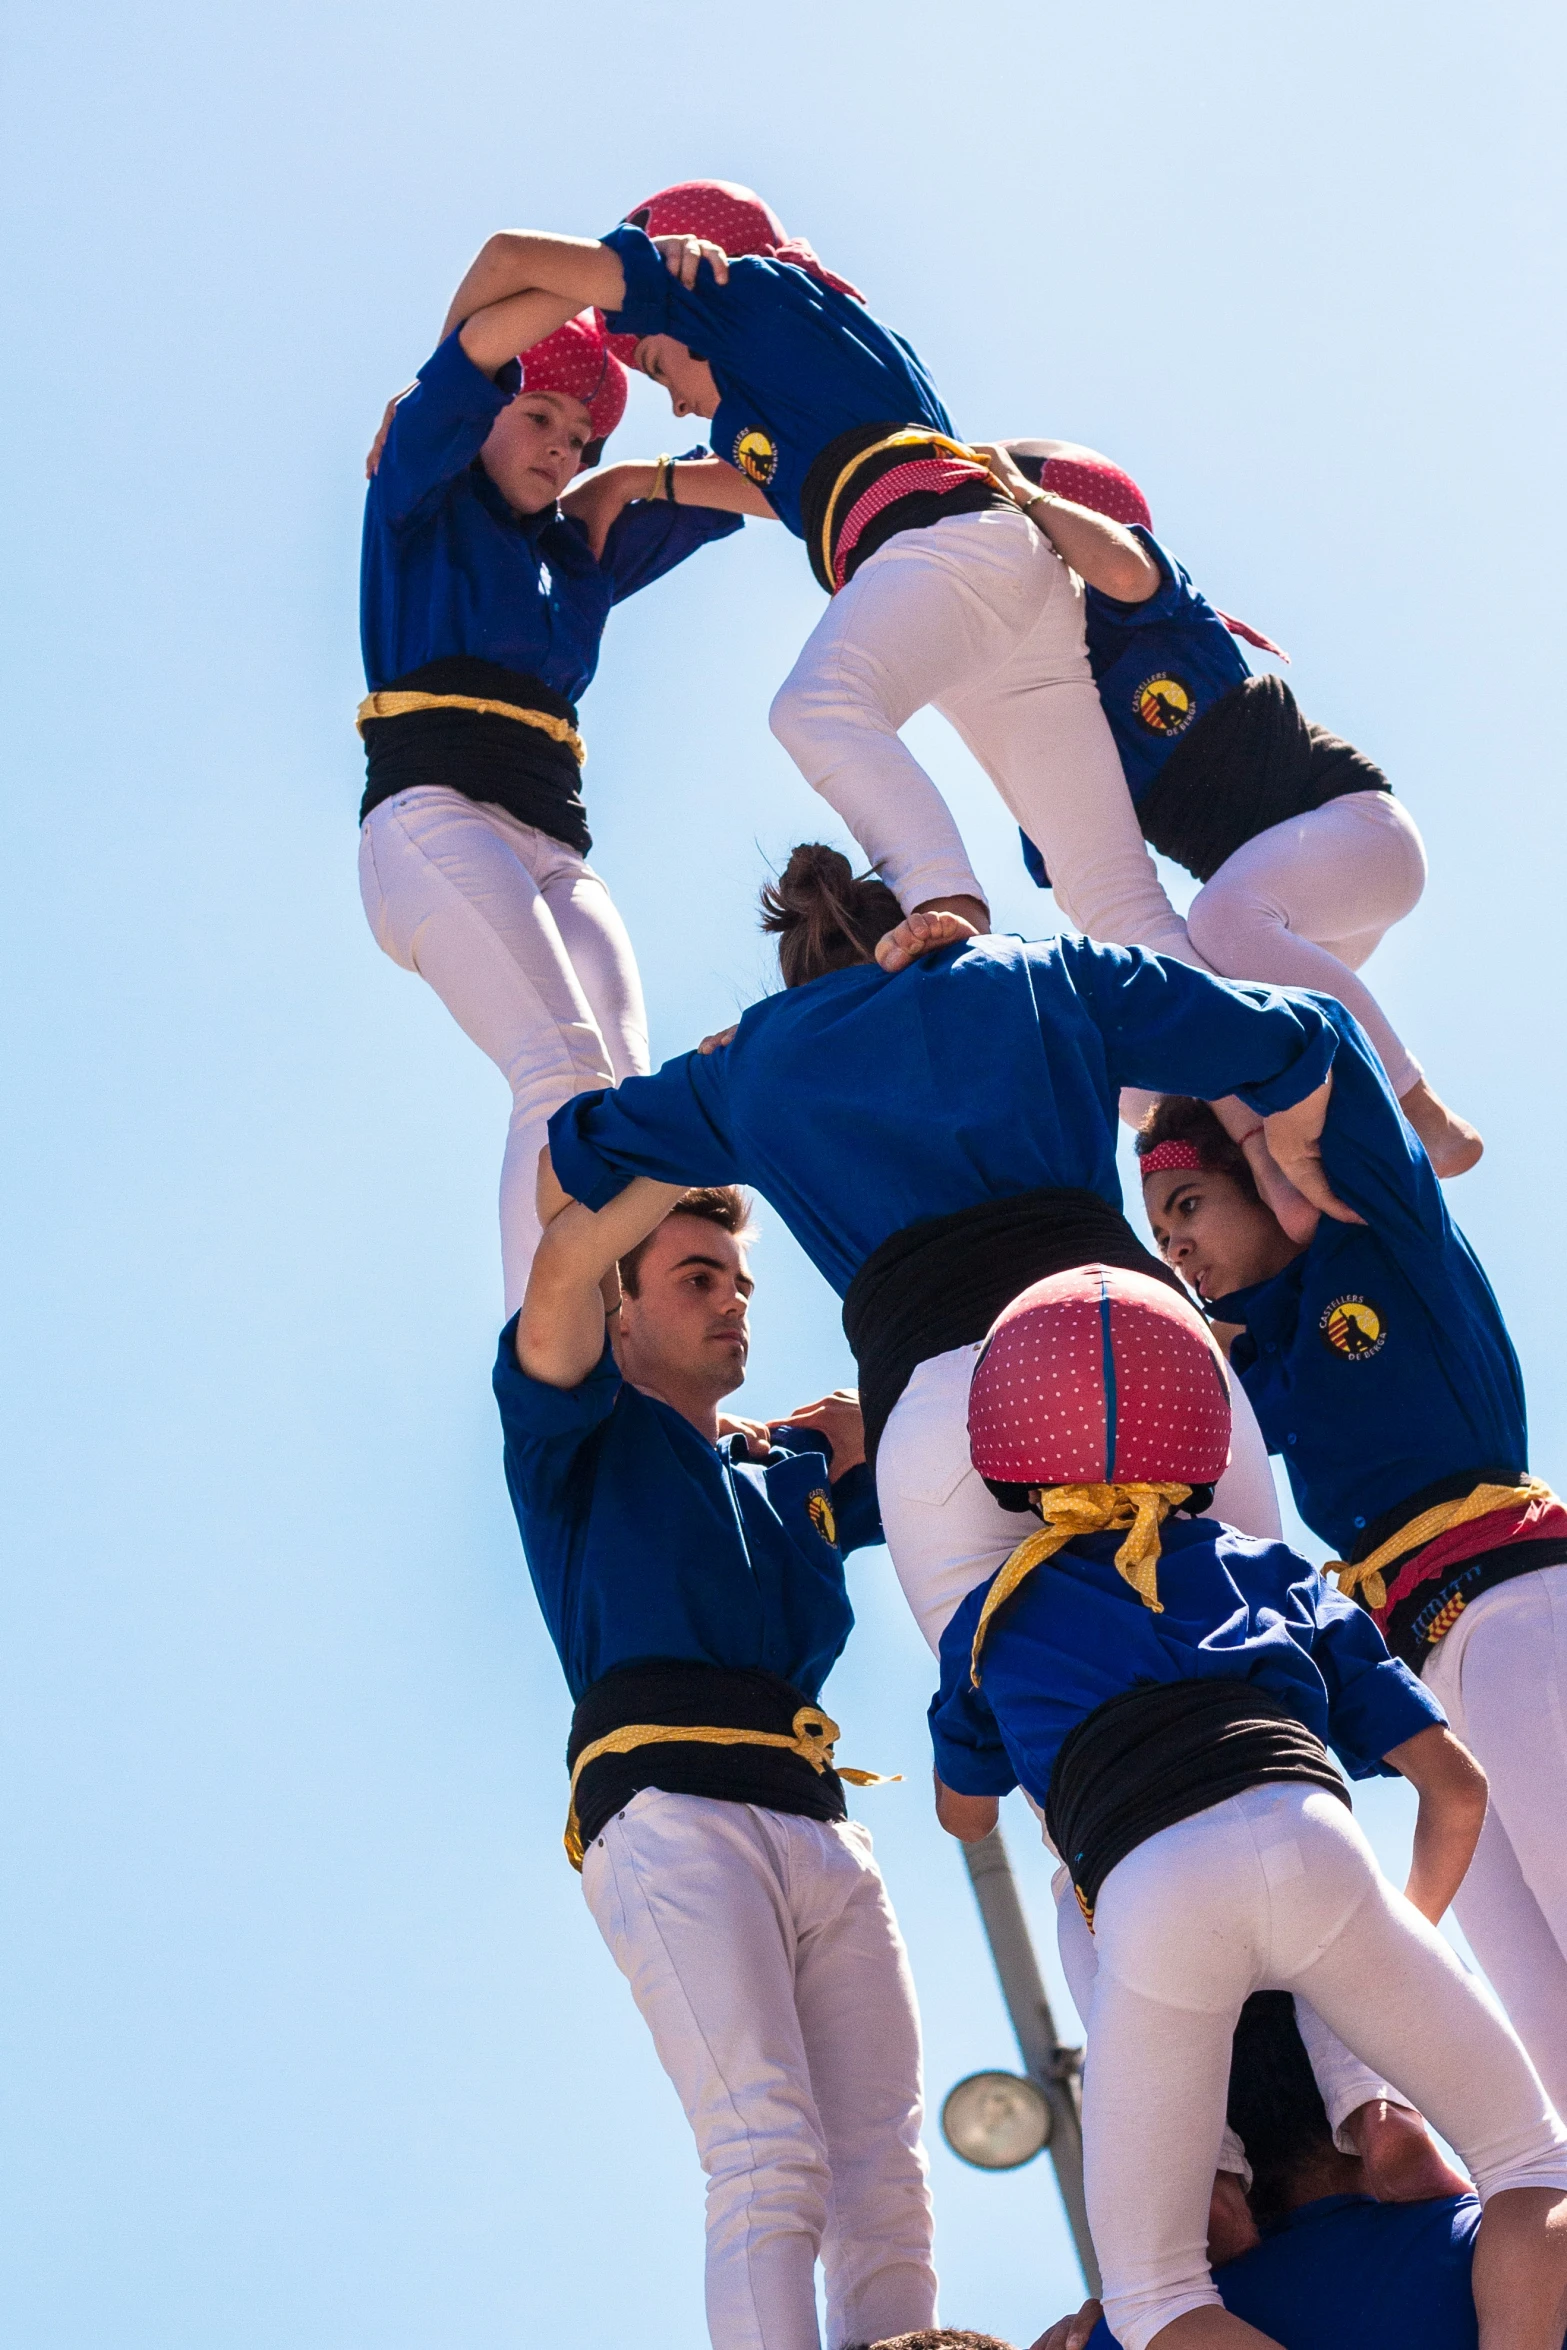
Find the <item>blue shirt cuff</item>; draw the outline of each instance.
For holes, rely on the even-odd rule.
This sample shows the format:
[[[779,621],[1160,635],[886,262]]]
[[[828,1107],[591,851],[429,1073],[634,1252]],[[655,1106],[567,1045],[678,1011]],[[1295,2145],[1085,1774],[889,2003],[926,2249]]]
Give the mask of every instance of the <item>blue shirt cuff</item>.
[[[517,1361],[515,1342],[519,1316],[513,1316],[501,1335],[492,1382],[505,1429],[534,1440],[586,1432],[610,1416],[623,1383],[607,1333],[599,1362],[575,1388],[562,1389],[537,1380],[525,1373]]]
[[[1389,1657],[1359,1676],[1334,1700],[1330,1720],[1331,1741],[1353,1778],[1392,1775],[1393,1768],[1382,1760],[1394,1747],[1432,1727],[1445,1727],[1448,1720],[1440,1704],[1401,1660]]]
[[[608,1089],[600,1089],[574,1097],[551,1117],[548,1127],[549,1148],[557,1179],[571,1197],[595,1212],[607,1205],[625,1189],[632,1176],[608,1166],[596,1150],[580,1133],[579,1120],[588,1116],[607,1098]]]
[[[462,347],[459,326],[446,338],[418,372],[418,382],[444,414],[463,421],[493,421],[515,396],[516,382],[505,388],[475,364]]]
[[[1299,1059],[1277,1077],[1258,1085],[1238,1087],[1238,1097],[1263,1117],[1296,1106],[1324,1082],[1332,1070],[1338,1042],[1337,1032],[1326,1018],[1319,1016],[1318,1032],[1307,1044]],[[1298,990],[1315,1012],[1310,996]]]
[[[669,332],[669,290],[672,282],[661,256],[643,230],[622,223],[599,241],[620,258],[625,276],[625,293],[621,308],[605,316],[609,332],[641,336]]]

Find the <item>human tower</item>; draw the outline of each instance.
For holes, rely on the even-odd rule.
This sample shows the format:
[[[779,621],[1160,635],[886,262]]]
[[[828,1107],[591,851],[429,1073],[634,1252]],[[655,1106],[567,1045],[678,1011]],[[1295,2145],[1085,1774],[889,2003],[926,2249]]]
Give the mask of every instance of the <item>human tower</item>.
[[[1079,444],[963,438],[914,349],[747,189],[697,180],[660,191],[601,239],[503,232],[485,243],[372,452],[364,539],[361,890],[377,943],[432,986],[512,1088],[500,1197],[506,1320],[494,1373],[509,1485],[533,1583],[575,1703],[562,1796],[567,1854],[687,2112],[707,2179],[707,2316],[714,2350],[819,2350],[818,2267],[829,2347],[983,2339],[938,2330],[914,1983],[867,1830],[849,1815],[823,1686],[852,1629],[843,1557],[882,1540],[937,1666],[930,1722],[940,1823],[972,1841],[1021,1787],[1054,1854],[1061,1951],[1085,2022],[1084,2179],[1104,2301],[1048,2338],[1174,2350],[1357,2341],[1376,2275],[1398,2268],[1404,2339],[1432,2341],[1401,2230],[1421,2226],[1423,2290],[1458,2294],[1485,2350],[1558,2350],[1567,2300],[1567,1710],[1567,1507],[1528,1470],[1523,1384],[1499,1307],[1442,1194],[1482,1145],[1434,1091],[1358,974],[1424,886],[1419,830],[1371,760],[1306,717],[1159,539],[1137,483]],[[771,727],[865,855],[802,843],[760,895],[782,982],[729,1030],[653,1072],[632,942],[592,865],[579,712],[611,607],[751,517],[794,533],[828,602],[772,705]],[[839,1296],[859,1383],[770,1421],[720,1411],[744,1380],[752,1293],[745,1184],[766,1197]],[[997,787],[1070,928],[1043,942],[997,936],[956,823],[899,731],[926,704],[944,712]],[[1305,2110],[1361,2231],[1312,2261],[1315,2315],[1259,2230],[1284,2120]],[[710,425],[710,448],[602,466],[632,367]],[[1350,1781],[1405,1776],[1420,1799],[1408,1885],[1387,1883],[1353,1817]],[[1153,1255],[1125,1221],[1114,1160],[1118,1117],[1135,1122]],[[1321,1573],[1283,1543],[1269,1453],[1336,1563]],[[1184,920],[1162,890],[1150,843],[1202,884]],[[1480,1988],[1436,1928],[1452,1905],[1499,1998]]]

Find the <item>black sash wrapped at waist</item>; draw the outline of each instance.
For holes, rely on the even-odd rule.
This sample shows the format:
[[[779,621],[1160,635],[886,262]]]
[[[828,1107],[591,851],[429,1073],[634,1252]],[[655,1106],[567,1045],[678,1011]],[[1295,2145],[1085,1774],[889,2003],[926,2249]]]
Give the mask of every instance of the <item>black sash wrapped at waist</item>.
[[[584,754],[574,705],[536,678],[472,656],[458,654],[426,664],[367,697],[358,713],[358,729],[366,744],[367,776],[359,820],[384,801],[414,786],[444,785],[477,802],[492,804],[585,855],[592,845],[579,785]]]
[[[1071,1731],[1056,1755],[1044,1812],[1049,1835],[1067,1868],[1090,1926],[1101,1887],[1111,1870],[1149,1837],[1258,1784],[1299,1781],[1320,1787],[1350,1805],[1349,1793],[1320,1740],[1271,1695],[1238,1678],[1218,1678],[1140,1685],[1101,1704]]]
[[[1289,687],[1273,674],[1247,678],[1201,715],[1177,744],[1136,806],[1141,829],[1152,846],[1206,883],[1233,852],[1261,832],[1346,795],[1367,790],[1391,791],[1384,773],[1364,753],[1304,718]]]
[[[1091,1190],[1047,1186],[911,1225],[884,1242],[860,1267],[843,1301],[843,1326],[857,1363],[868,1460],[872,1462],[888,1418],[918,1364],[962,1345],[982,1341],[1002,1308],[1034,1282],[1080,1265],[1102,1263],[1155,1277],[1185,1296],[1178,1279],[1141,1243],[1123,1215]]]
[[[697,1662],[656,1660],[613,1669],[587,1690],[575,1709],[566,1754],[574,1782],[567,1848],[577,1862],[607,1821],[646,1787],[749,1804],[821,1820],[846,1818],[842,1781],[832,1765],[836,1729],[828,1717],[785,1680],[761,1669],[729,1669]],[[690,1740],[665,1737],[629,1740],[631,1730],[691,1731]],[[758,1734],[774,1743],[749,1743],[745,1733]],[[733,1742],[720,1742],[723,1731],[742,1734]],[[602,1744],[604,1750],[584,1762],[589,1750]]]
[[[900,532],[928,527],[949,516],[1014,505],[966,446],[927,426],[883,422],[854,428],[836,437],[811,463],[801,493],[802,528],[814,576],[830,595],[837,592],[869,556]]]

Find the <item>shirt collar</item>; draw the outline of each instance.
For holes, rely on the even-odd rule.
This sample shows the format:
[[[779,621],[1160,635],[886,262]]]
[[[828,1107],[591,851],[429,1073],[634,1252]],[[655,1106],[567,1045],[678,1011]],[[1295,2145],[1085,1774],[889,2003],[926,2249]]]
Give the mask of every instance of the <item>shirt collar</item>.
[[[1265,1328],[1286,1325],[1297,1306],[1301,1292],[1303,1271],[1310,1255],[1308,1250],[1266,1280],[1242,1287],[1221,1298],[1203,1301],[1208,1315],[1213,1321],[1241,1324],[1254,1333]]]

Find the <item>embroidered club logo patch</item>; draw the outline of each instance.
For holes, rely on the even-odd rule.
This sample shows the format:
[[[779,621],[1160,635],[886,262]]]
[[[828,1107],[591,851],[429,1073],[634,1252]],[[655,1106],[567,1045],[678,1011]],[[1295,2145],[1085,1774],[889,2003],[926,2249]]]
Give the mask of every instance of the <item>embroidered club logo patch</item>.
[[[1195,696],[1191,688],[1175,675],[1160,673],[1145,680],[1134,696],[1134,708],[1137,719],[1152,733],[1167,740],[1184,732],[1196,714]]]
[[[807,1498],[807,1513],[814,1528],[828,1544],[836,1548],[837,1541],[835,1516],[828,1491],[819,1488],[812,1491]]]
[[[1361,1295],[1345,1295],[1333,1301],[1324,1311],[1319,1322],[1319,1333],[1332,1351],[1348,1360],[1363,1361],[1379,1353],[1385,1343],[1386,1327],[1379,1311]]]
[[[757,427],[739,432],[734,443],[733,463],[752,483],[764,488],[771,483],[777,471],[778,457],[776,446],[768,435]]]

